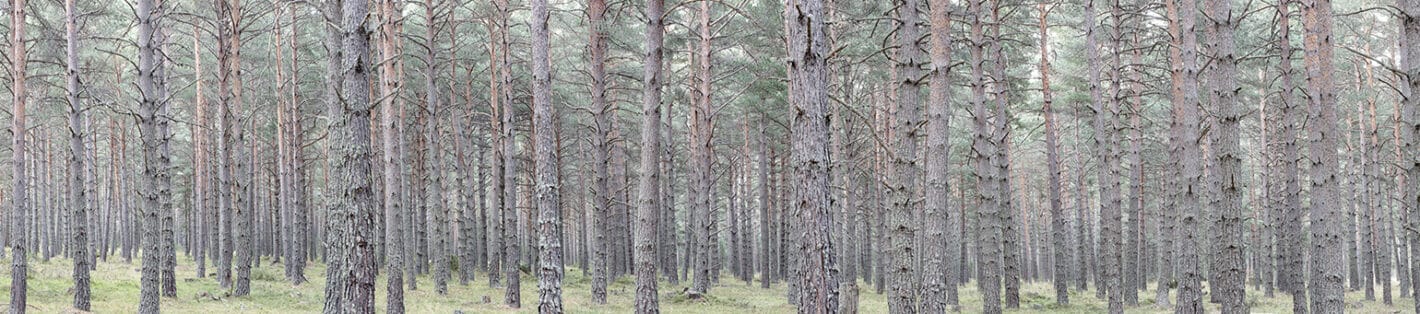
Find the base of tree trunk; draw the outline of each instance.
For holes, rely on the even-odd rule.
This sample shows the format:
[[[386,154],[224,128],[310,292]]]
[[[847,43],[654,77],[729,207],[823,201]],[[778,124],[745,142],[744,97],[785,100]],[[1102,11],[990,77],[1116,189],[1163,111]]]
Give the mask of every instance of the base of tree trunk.
[[[859,289],[856,283],[852,282],[846,282],[841,284],[840,282],[839,293],[840,300],[838,313],[843,314],[858,314]]]

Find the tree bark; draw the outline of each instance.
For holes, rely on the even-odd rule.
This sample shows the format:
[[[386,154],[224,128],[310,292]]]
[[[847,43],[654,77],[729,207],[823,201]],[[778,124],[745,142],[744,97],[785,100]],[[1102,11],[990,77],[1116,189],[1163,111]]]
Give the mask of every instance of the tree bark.
[[[714,107],[712,93],[712,37],[710,9],[710,2],[700,2],[695,18],[698,35],[698,45],[695,51],[695,88],[692,94],[693,100],[690,117],[690,135],[688,143],[691,154],[691,174],[696,189],[691,194],[695,245],[694,252],[694,274],[689,294],[693,298],[701,298],[710,291],[712,270],[712,255],[717,254],[718,243],[717,236],[711,232],[713,224],[712,220],[714,179],[713,123]]]
[[[1196,7],[1194,0],[1179,0],[1177,25],[1180,45],[1179,60],[1181,79],[1177,82],[1181,96],[1174,99],[1174,123],[1181,130],[1172,138],[1174,150],[1181,162],[1179,181],[1176,189],[1181,192],[1175,204],[1181,215],[1178,221],[1177,265],[1179,273],[1179,290],[1175,313],[1203,313],[1201,284],[1202,276],[1199,266],[1199,249],[1198,220],[1201,213],[1202,198],[1199,194],[1202,188],[1202,169],[1200,148],[1203,144],[1199,134],[1201,127],[1199,115],[1197,76],[1195,22]]]
[[[636,278],[635,308],[637,313],[660,313],[657,285],[658,236],[661,210],[660,156],[661,152],[661,82],[664,33],[663,0],[650,0],[646,3],[645,14],[647,20],[643,61],[642,123],[640,161],[641,172],[636,209],[636,225],[634,239],[634,271]],[[601,53],[605,53],[605,46],[602,42]]]
[[[1416,93],[1420,91],[1420,44],[1416,44],[1420,39],[1420,0],[1399,0],[1398,7],[1400,11],[1402,46],[1401,53],[1401,69],[1404,73],[1405,81],[1401,90],[1401,111],[1398,116],[1397,133],[1398,140],[1397,157],[1405,183],[1400,192],[1403,196],[1401,203],[1407,214],[1405,238],[1410,245],[1409,260],[1412,272],[1401,276],[1410,276],[1410,282],[1413,286],[1420,282],[1420,271],[1415,268],[1420,265],[1420,233],[1415,232],[1420,229],[1420,184],[1416,184],[1415,180],[1420,180],[1420,138],[1420,99]],[[1410,297],[1420,296],[1420,289],[1412,287]],[[1420,311],[1420,303],[1416,303],[1413,311]]]
[[[594,179],[590,237],[590,260],[592,301],[597,304],[606,304],[609,266],[608,261],[608,234],[607,221],[613,198],[610,193],[610,164],[612,128],[612,120],[616,119],[614,106],[606,100],[607,92],[607,76],[605,66],[608,34],[603,24],[606,18],[607,8],[605,0],[588,0],[588,26],[591,31],[589,50],[591,67],[592,89],[591,102],[594,124],[592,167]]]
[[[952,109],[950,77],[952,46],[950,13],[952,9],[951,2],[944,0],[932,0],[929,5],[931,12],[931,66],[927,120],[926,159],[926,174],[924,220],[932,222],[923,224],[926,242],[924,249],[922,305],[920,311],[928,313],[941,313],[957,305],[957,280],[956,271],[960,258],[956,247],[961,235],[948,223],[955,220],[950,200],[950,120]],[[852,220],[845,215],[844,219],[850,226]],[[851,275],[844,278],[855,280]],[[845,241],[854,241],[845,237]]]
[[[989,0],[985,2],[991,11],[990,22],[990,34],[987,40],[988,47],[991,51],[993,99],[996,103],[993,122],[994,132],[992,139],[996,148],[993,163],[996,173],[998,204],[997,212],[1001,231],[1003,283],[1005,294],[1005,308],[1019,308],[1019,300],[1021,276],[1021,236],[1019,211],[1014,204],[1010,164],[1011,131],[1010,127],[1012,118],[1010,110],[1009,91],[1010,78],[1006,70],[1008,61],[1004,53],[1000,28],[1002,19],[1000,13],[1002,7],[999,1]]]
[[[1332,76],[1334,69],[1332,62],[1333,49],[1331,40],[1332,10],[1330,0],[1303,0],[1303,14],[1305,62],[1308,87],[1305,91],[1309,105],[1309,131],[1312,180],[1311,197],[1312,201],[1310,225],[1312,246],[1310,284],[1311,310],[1316,313],[1338,313],[1343,311],[1345,306],[1343,293],[1344,267],[1341,251],[1337,250],[1342,244],[1342,212],[1335,199],[1340,195],[1338,178],[1335,170],[1337,164],[1336,102]]]
[[[790,80],[795,86],[790,88],[794,112],[792,135],[793,140],[792,161],[794,172],[794,210],[799,213],[801,264],[794,267],[802,270],[798,305],[799,313],[825,313],[837,311],[839,306],[837,255],[830,235],[834,226],[830,208],[831,159],[829,150],[830,122],[827,61],[830,50],[827,40],[824,5],[822,0],[792,0],[785,15],[789,18],[788,51]]]
[[[1238,134],[1244,108],[1236,104],[1238,95],[1236,70],[1239,62],[1234,53],[1235,22],[1230,0],[1208,0],[1205,4],[1208,9],[1208,25],[1205,34],[1207,50],[1213,59],[1208,81],[1214,103],[1213,124],[1217,131],[1210,131],[1212,157],[1217,170],[1212,182],[1222,194],[1211,199],[1216,203],[1211,207],[1215,212],[1214,234],[1220,235],[1214,246],[1220,250],[1214,253],[1212,269],[1218,282],[1210,282],[1223,313],[1246,313],[1245,292],[1246,276],[1242,237],[1245,231],[1243,223],[1243,206],[1245,189],[1242,168],[1242,156]]]
[[[371,170],[373,155],[370,138],[370,112],[372,107],[368,85],[370,65],[369,42],[372,30],[367,28],[368,2],[360,0],[342,0],[340,12],[341,63],[340,68],[341,83],[337,91],[339,102],[332,106],[330,131],[334,154],[334,179],[331,183],[332,203],[328,209],[329,223],[326,240],[329,251],[328,259],[334,261],[328,270],[327,285],[338,287],[333,291],[328,287],[324,308],[324,313],[374,313],[375,274],[376,270],[372,229],[376,220]]]
[[[447,205],[444,196],[447,184],[444,155],[443,140],[439,135],[444,113],[440,111],[441,93],[436,81],[440,65],[437,40],[441,26],[438,20],[443,4],[434,0],[426,0],[424,4],[425,26],[425,52],[423,73],[425,89],[424,112],[428,122],[423,126],[425,140],[429,145],[426,175],[423,184],[429,189],[425,192],[427,216],[432,229],[428,245],[428,259],[432,262],[435,292],[440,295],[446,295],[448,291],[448,281],[450,277],[448,248],[450,235]]]
[[[26,161],[28,156],[27,137],[28,132],[26,111],[28,99],[27,82],[27,48],[25,44],[27,9],[26,0],[10,0],[10,61],[12,133],[12,163],[13,193],[10,201],[12,208],[9,217],[11,225],[9,243],[11,251],[11,285],[9,307],[11,313],[25,313],[27,309],[27,281],[28,277],[27,252],[30,248],[27,221],[30,209]]]
[[[160,225],[163,208],[170,208],[165,202],[170,200],[171,188],[163,183],[169,176],[168,168],[169,158],[164,148],[168,139],[165,105],[167,93],[162,53],[165,37],[162,21],[164,15],[162,4],[149,0],[142,0],[136,7],[139,23],[139,70],[138,85],[140,93],[140,104],[138,113],[141,131],[140,135],[144,159],[143,172],[142,238],[143,243],[139,309],[139,313],[158,313],[162,262]]]
[[[1069,304],[1068,283],[1071,271],[1068,244],[1068,227],[1069,217],[1066,217],[1061,202],[1061,174],[1058,147],[1058,132],[1054,109],[1050,78],[1051,68],[1049,48],[1048,16],[1054,6],[1044,3],[1038,4],[1039,17],[1040,57],[1039,70],[1041,74],[1042,100],[1042,111],[1044,115],[1045,141],[1046,148],[1048,201],[1051,215],[1051,232],[1053,253],[1053,281],[1057,304],[1065,305]]]
[[[398,146],[401,141],[398,131],[400,122],[396,100],[400,82],[396,79],[393,59],[398,55],[393,48],[397,34],[394,27],[395,20],[394,1],[386,0],[377,2],[379,6],[379,40],[377,45],[383,61],[379,62],[379,70],[381,119],[380,123],[383,166],[383,191],[384,239],[384,262],[387,270],[386,313],[405,313],[404,287],[406,270],[404,254],[406,247],[404,240],[405,212],[400,179],[403,172],[402,161],[398,152]]]
[[[89,218],[89,202],[86,195],[85,178],[85,133],[84,106],[80,99],[80,86],[78,56],[78,37],[77,8],[74,0],[67,0],[63,3],[65,7],[66,51],[66,99],[68,103],[68,110],[70,141],[69,175],[68,179],[70,210],[73,216],[72,240],[71,244],[73,267],[74,295],[73,306],[76,310],[89,311],[91,294],[90,281],[90,268],[93,267],[89,248],[90,244],[88,232]],[[12,84],[17,87],[23,84]]]
[[[1278,30],[1277,47],[1280,60],[1278,64],[1279,79],[1282,89],[1279,93],[1278,117],[1272,120],[1278,121],[1272,129],[1271,141],[1280,144],[1269,146],[1276,150],[1274,170],[1269,172],[1277,175],[1273,184],[1279,186],[1272,198],[1275,214],[1279,222],[1277,228],[1277,269],[1304,269],[1305,239],[1302,230],[1305,214],[1301,205],[1301,188],[1298,176],[1303,162],[1300,154],[1297,134],[1303,119],[1301,109],[1294,96],[1294,83],[1292,77],[1292,55],[1290,21],[1292,15],[1289,8],[1294,0],[1280,0],[1277,8],[1280,21],[1289,21],[1285,23],[1277,23]],[[1290,271],[1278,271],[1276,280],[1278,287],[1293,296],[1293,312],[1306,313],[1308,307],[1304,274]]]
[[[539,255],[538,280],[539,300],[538,309],[539,313],[559,313],[563,311],[562,296],[563,267],[559,169],[556,128],[560,120],[551,100],[551,72],[549,54],[548,11],[547,0],[531,0],[533,91],[533,124],[535,176],[533,183],[537,199],[536,207],[538,212],[537,222]],[[654,156],[655,152],[651,150],[647,155]]]
[[[897,88],[897,108],[894,128],[896,133],[891,139],[894,144],[894,150],[891,155],[895,174],[889,182],[893,201],[888,217],[890,248],[885,250],[891,263],[888,298],[889,309],[896,313],[908,313],[917,311],[917,289],[920,279],[917,274],[915,233],[917,225],[913,220],[917,190],[916,181],[918,171],[916,135],[918,131],[920,79],[919,68],[924,62],[919,59],[922,48],[919,41],[918,17],[920,8],[919,0],[900,0],[896,13],[898,18],[896,80]]]

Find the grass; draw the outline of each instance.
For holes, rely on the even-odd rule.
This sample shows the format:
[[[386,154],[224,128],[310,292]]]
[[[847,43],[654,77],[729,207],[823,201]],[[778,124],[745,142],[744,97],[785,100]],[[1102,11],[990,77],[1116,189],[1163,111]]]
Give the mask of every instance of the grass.
[[[178,298],[162,298],[162,310],[169,313],[315,313],[322,309],[325,265],[313,262],[307,269],[308,283],[297,286],[285,282],[281,266],[265,261],[252,271],[252,294],[240,297],[229,297],[213,278],[196,278],[192,260],[183,257],[177,268]],[[530,313],[536,310],[537,294],[535,278],[524,276],[522,280],[522,309],[512,309],[502,304],[503,288],[490,288],[483,273],[479,273],[475,281],[466,286],[459,285],[456,278],[451,280],[447,296],[433,293],[433,283],[429,276],[419,276],[419,290],[406,292],[406,308],[411,313]],[[759,288],[757,281],[752,287],[727,276],[704,300],[691,300],[681,293],[688,283],[674,286],[660,283],[660,303],[665,313],[791,313],[795,309],[785,302],[784,284],[778,284],[767,290]],[[93,293],[92,304],[95,313],[133,313],[138,302],[139,278],[137,260],[131,264],[114,259],[107,262],[101,262],[92,274]],[[47,262],[32,261],[30,265],[29,310],[36,313],[72,313],[70,306],[72,298],[71,262],[61,257]],[[628,313],[633,311],[634,285],[630,277],[619,278],[609,285],[607,305],[593,304],[590,297],[590,280],[580,269],[568,267],[564,281],[564,305],[569,313]],[[1106,303],[1094,297],[1094,291],[1071,291],[1071,305],[1056,306],[1050,284],[1042,282],[1024,284],[1021,293],[1021,308],[1006,311],[1010,313],[1100,313],[1105,311]],[[1396,297],[1394,306],[1387,306],[1378,301],[1363,301],[1361,292],[1347,293],[1348,311],[1362,313],[1405,313],[1414,308],[1412,299]],[[1291,301],[1284,293],[1268,299],[1255,289],[1249,289],[1248,296],[1253,313],[1289,313]],[[872,286],[861,283],[860,308],[862,313],[886,313],[886,297],[874,292]],[[973,283],[960,288],[963,313],[979,313],[981,298]],[[1172,313],[1171,309],[1154,306],[1154,290],[1139,293],[1141,306],[1129,308],[1126,313]],[[384,309],[384,281],[382,276],[377,286],[377,309]],[[0,279],[0,298],[8,298],[10,287],[9,279]],[[0,278],[9,278],[9,267],[0,267]],[[1215,304],[1207,304],[1209,311],[1218,311]],[[9,258],[1,260],[8,266]]]

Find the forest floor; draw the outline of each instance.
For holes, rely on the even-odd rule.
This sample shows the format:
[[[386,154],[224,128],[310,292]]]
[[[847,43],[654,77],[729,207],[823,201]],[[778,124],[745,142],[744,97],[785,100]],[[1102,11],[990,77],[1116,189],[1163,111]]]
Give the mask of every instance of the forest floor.
[[[183,258],[178,265],[178,298],[162,298],[163,313],[319,313],[322,307],[325,266],[318,263],[310,264],[306,271],[309,282],[296,287],[286,283],[280,264],[263,263],[252,271],[252,294],[241,297],[229,297],[212,277],[196,279],[191,259]],[[504,290],[489,288],[484,273],[480,273],[469,286],[459,285],[456,277],[450,281],[448,295],[440,296],[433,291],[433,283],[428,276],[419,276],[419,291],[406,291],[406,308],[411,313],[451,313],[458,310],[468,313],[510,313],[535,312],[537,298],[536,279],[525,275],[522,281],[523,309],[510,309],[502,304]],[[660,285],[662,310],[668,313],[792,313],[793,309],[784,299],[784,284],[778,284],[767,290],[726,277],[705,300],[689,300],[681,293],[688,283],[675,286]],[[136,311],[139,288],[138,258],[131,265],[114,255],[109,262],[100,262],[92,277],[93,293],[92,306],[95,313],[130,313]],[[29,295],[30,311],[37,313],[62,313],[68,311],[72,298],[71,263],[68,259],[56,258],[46,262],[30,263]],[[565,305],[570,313],[629,313],[633,311],[634,284],[629,276],[613,282],[608,289],[608,305],[595,305],[590,300],[590,280],[580,269],[568,268],[564,282]],[[1106,304],[1093,296],[1093,291],[1071,291],[1072,306],[1058,306],[1054,304],[1052,288],[1048,283],[1025,283],[1021,296],[1021,308],[1007,313],[1102,313]],[[1349,311],[1361,313],[1405,313],[1414,308],[1412,300],[1396,296],[1394,306],[1387,306],[1378,301],[1362,301],[1362,292],[1351,292],[1347,295]],[[1253,313],[1290,313],[1290,298],[1281,293],[1272,298],[1263,298],[1261,293],[1250,288],[1248,295]],[[885,297],[872,291],[872,286],[861,285],[860,308],[863,313],[886,313]],[[1153,306],[1155,292],[1140,292],[1140,306],[1128,309],[1127,313],[1172,313],[1171,309]],[[969,313],[979,312],[981,300],[973,283],[960,290],[963,303],[962,312]],[[7,255],[0,267],[0,298],[9,298],[9,260]],[[377,309],[384,310],[384,277],[377,283]],[[1215,304],[1208,304],[1209,310],[1216,310]]]

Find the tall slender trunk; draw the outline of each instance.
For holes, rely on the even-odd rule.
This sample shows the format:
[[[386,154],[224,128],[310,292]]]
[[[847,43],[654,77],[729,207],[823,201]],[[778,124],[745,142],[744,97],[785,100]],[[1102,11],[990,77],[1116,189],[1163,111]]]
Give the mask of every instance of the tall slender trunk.
[[[634,271],[636,278],[635,308],[637,313],[656,313],[660,312],[657,292],[657,248],[660,213],[661,164],[659,164],[661,151],[661,82],[664,28],[662,0],[651,0],[646,2],[645,14],[648,19],[645,34],[645,51],[643,57],[643,86],[642,121],[640,161],[641,171],[636,208],[636,227],[634,231]]]
[[[1277,8],[1279,19],[1277,45],[1279,59],[1278,68],[1280,85],[1278,117],[1272,120],[1279,121],[1272,129],[1271,141],[1282,144],[1271,146],[1276,148],[1275,165],[1278,169],[1269,172],[1276,174],[1274,184],[1279,186],[1273,199],[1274,213],[1279,221],[1277,229],[1277,269],[1304,269],[1305,240],[1302,230],[1305,213],[1301,205],[1301,188],[1298,176],[1303,162],[1299,151],[1298,132],[1303,117],[1299,103],[1294,96],[1294,83],[1292,77],[1291,15],[1290,8],[1293,0],[1280,0]],[[1306,313],[1308,308],[1305,275],[1298,272],[1288,271],[1278,271],[1276,281],[1278,286],[1293,297],[1292,308],[1295,313]]]
[[[1415,269],[1420,266],[1420,234],[1414,230],[1420,230],[1420,185],[1414,180],[1420,180],[1420,124],[1420,99],[1416,93],[1420,93],[1420,43],[1420,14],[1420,0],[1399,0],[1398,8],[1401,14],[1402,34],[1401,68],[1405,75],[1406,81],[1402,88],[1401,108],[1397,118],[1398,162],[1404,174],[1405,186],[1400,189],[1402,197],[1401,206],[1406,209],[1408,218],[1406,222],[1406,241],[1410,244],[1409,260],[1411,264],[1410,283],[1418,286],[1411,289],[1412,297],[1420,295],[1420,270]],[[1417,302],[1413,310],[1420,311],[1420,302]]]
[[[976,225],[978,286],[982,293],[984,313],[1001,313],[1002,232],[1000,222],[1002,206],[1000,187],[996,176],[1001,174],[994,168],[993,160],[997,157],[996,150],[1000,148],[995,140],[994,127],[990,119],[995,112],[995,104],[988,101],[988,87],[990,83],[986,73],[990,62],[986,58],[987,51],[992,45],[986,34],[990,17],[985,1],[971,1],[968,5],[968,16],[971,20],[970,27],[970,56],[971,78],[973,131],[972,136],[972,163],[975,168],[971,176],[976,185],[977,221]]]
[[[563,265],[559,170],[556,126],[561,122],[551,100],[551,72],[549,55],[548,6],[547,0],[531,0],[533,91],[534,164],[534,190],[536,196],[538,247],[538,281],[539,298],[538,311],[542,313],[558,313],[563,311],[562,290]],[[642,155],[655,156],[655,150]],[[658,113],[653,120],[658,121]],[[653,270],[655,265],[648,263]],[[653,139],[658,134],[652,133]]]
[[[194,75],[194,114],[197,125],[192,130],[194,189],[194,212],[201,224],[195,255],[197,278],[205,278],[207,274],[206,262],[210,257],[215,264],[215,253],[219,248],[216,244],[216,232],[213,232],[216,222],[212,217],[216,214],[211,206],[211,198],[212,190],[209,186],[210,174],[210,153],[207,148],[209,144],[209,132],[207,106],[204,91],[205,78],[202,65],[201,50],[196,48],[201,46],[199,29],[195,25],[193,29]],[[99,245],[99,254],[103,254],[103,246]],[[106,221],[100,217],[100,221]]]
[[[760,244],[761,248],[760,257],[760,265],[761,289],[768,289],[774,279],[772,245],[772,227],[770,202],[771,198],[769,187],[770,178],[768,141],[765,123],[766,119],[762,113],[757,122],[757,126],[759,138],[757,145],[757,189],[760,218]]]
[[[987,42],[991,55],[992,98],[995,102],[992,139],[996,148],[993,163],[996,172],[998,209],[1000,228],[1002,235],[1002,276],[1005,293],[1004,299],[1006,308],[1019,308],[1021,273],[1021,236],[1019,212],[1013,202],[1012,183],[1010,171],[1011,117],[1009,94],[1010,77],[1007,71],[1007,60],[1004,52],[1000,28],[1002,7],[999,1],[989,0],[985,3],[991,12],[990,21],[990,33]]]
[[[1181,95],[1174,104],[1174,122],[1181,131],[1172,138],[1174,149],[1181,163],[1176,190],[1183,192],[1176,199],[1176,205],[1181,215],[1178,221],[1177,265],[1179,273],[1179,290],[1175,309],[1175,313],[1203,313],[1201,284],[1202,276],[1199,264],[1200,236],[1198,232],[1199,216],[1203,205],[1200,193],[1202,186],[1202,169],[1200,148],[1203,144],[1199,134],[1202,125],[1199,117],[1197,75],[1195,23],[1196,6],[1194,0],[1179,0],[1177,26],[1180,45],[1179,60],[1181,80],[1177,81]]]
[[[138,115],[140,124],[143,156],[143,200],[141,221],[144,226],[142,233],[143,249],[139,309],[139,313],[158,313],[162,261],[160,224],[163,210],[170,207],[165,202],[170,201],[170,186],[163,184],[168,178],[169,157],[164,149],[168,138],[166,131],[168,118],[165,111],[167,91],[162,52],[166,36],[162,23],[163,14],[163,4],[148,0],[138,2],[136,10],[139,22],[139,69],[138,86],[141,93]]]
[[[506,3],[499,7],[503,22],[500,43],[500,54],[502,83],[500,87],[503,96],[501,122],[503,160],[502,164],[503,204],[504,260],[502,264],[505,278],[505,292],[504,301],[508,306],[516,308],[521,306],[520,262],[522,246],[519,242],[518,193],[517,175],[518,171],[517,145],[514,131],[516,118],[512,103],[512,78],[510,62],[511,48],[509,30],[511,26],[508,20],[512,8]]]
[[[1420,0],[1399,0],[1398,6],[1401,14],[1401,69],[1406,80],[1400,89],[1402,109],[1397,108],[1397,161],[1404,183],[1398,192],[1402,195],[1400,204],[1406,211],[1405,240],[1410,245],[1409,260],[1412,272],[1401,276],[1411,276],[1409,281],[1413,286],[1420,282],[1420,272],[1416,268],[1420,263],[1420,234],[1414,231],[1420,228],[1420,184],[1416,184],[1415,180],[1420,179],[1420,143],[1416,140],[1420,132],[1420,98],[1416,94],[1420,89],[1420,44],[1416,44],[1420,39]],[[1412,287],[1410,296],[1420,295],[1420,289]],[[1414,310],[1420,312],[1420,303],[1416,303]]]
[[[1053,103],[1053,97],[1050,78],[1051,68],[1049,49],[1049,39],[1048,20],[1049,12],[1055,7],[1045,3],[1038,4],[1039,19],[1040,55],[1039,70],[1041,74],[1042,100],[1042,110],[1044,118],[1047,171],[1047,188],[1049,207],[1051,215],[1051,234],[1053,251],[1053,281],[1057,304],[1069,304],[1068,283],[1070,272],[1067,226],[1068,221],[1061,203],[1061,174],[1058,150],[1058,132]]]
[[[1208,9],[1208,25],[1205,33],[1206,47],[1213,59],[1208,77],[1209,89],[1214,100],[1213,124],[1217,131],[1209,132],[1216,174],[1211,184],[1223,194],[1211,198],[1215,203],[1211,207],[1215,212],[1214,234],[1219,235],[1214,246],[1220,250],[1214,253],[1212,269],[1218,282],[1210,282],[1224,313],[1244,313],[1248,311],[1245,301],[1246,267],[1242,241],[1245,228],[1243,224],[1244,180],[1242,169],[1242,155],[1238,133],[1245,108],[1236,104],[1238,95],[1237,82],[1237,67],[1239,62],[1234,53],[1235,21],[1230,0],[1207,0],[1205,5]]]
[[[605,305],[607,296],[608,274],[608,238],[607,217],[611,207],[612,198],[610,188],[610,160],[612,119],[616,119],[614,107],[606,100],[607,92],[607,76],[605,66],[608,34],[603,24],[606,18],[607,8],[605,0],[588,0],[589,27],[592,33],[589,47],[592,81],[592,89],[591,102],[594,124],[592,167],[594,177],[592,211],[590,225],[590,263],[592,282],[591,289],[593,303]]]
[[[440,101],[441,93],[436,81],[440,65],[437,40],[441,26],[438,21],[442,4],[433,0],[426,0],[424,4],[425,24],[425,52],[423,73],[425,98],[423,111],[427,121],[423,127],[423,137],[429,146],[426,174],[423,184],[427,189],[424,195],[426,199],[425,215],[418,218],[429,220],[425,225],[431,225],[430,236],[421,238],[428,242],[427,247],[429,253],[425,256],[432,262],[435,292],[440,295],[447,294],[450,275],[448,255],[448,240],[450,236],[448,228],[448,211],[444,196],[446,183],[443,141],[439,136],[441,122],[444,114],[440,111]]]
[[[403,161],[398,153],[398,145],[402,141],[397,132],[400,124],[396,99],[400,84],[396,78],[393,59],[397,56],[394,45],[396,35],[394,25],[395,21],[394,1],[386,0],[378,2],[380,36],[377,44],[382,60],[379,64],[379,75],[381,118],[380,122],[383,165],[383,203],[382,207],[384,218],[384,262],[387,270],[386,309],[387,313],[401,313],[405,312],[404,287],[404,278],[407,268],[403,254],[407,246],[404,241],[405,211],[400,179],[403,172],[402,165]]]
[[[27,86],[27,61],[25,40],[26,30],[26,0],[10,0],[10,61],[12,133],[12,164],[13,192],[11,198],[12,209],[9,216],[11,226],[9,243],[11,250],[11,286],[9,306],[10,313],[25,313],[27,309],[27,268],[27,251],[31,248],[28,244],[28,226],[26,222],[30,209],[26,163],[28,153],[27,138],[28,132],[26,110],[28,99]]]
[[[933,0],[929,3],[931,14],[931,66],[927,120],[925,161],[926,173],[924,220],[931,223],[923,223],[925,244],[924,251],[922,305],[920,310],[929,313],[940,313],[957,304],[957,280],[956,271],[960,258],[955,248],[960,235],[949,223],[955,219],[950,201],[950,120],[952,109],[950,76],[952,45],[950,13],[952,9],[950,2],[945,0]],[[845,216],[844,221],[852,221]]]
[[[72,251],[74,289],[73,307],[78,310],[89,311],[91,294],[90,281],[90,273],[91,263],[89,234],[89,202],[85,193],[85,133],[84,106],[79,98],[80,88],[78,53],[78,37],[77,8],[74,0],[66,0],[64,4],[65,8],[66,50],[66,98],[68,102],[68,112],[70,136],[70,150],[68,186],[69,200],[73,217],[72,239],[70,243]]]
[[[898,24],[897,40],[898,44],[895,70],[897,77],[897,105],[895,126],[895,137],[891,137],[894,147],[891,160],[894,168],[893,179],[889,180],[893,202],[889,212],[887,225],[890,242],[887,256],[891,262],[888,299],[890,311],[904,313],[915,312],[917,308],[918,281],[915,230],[917,226],[913,218],[916,206],[918,169],[916,136],[918,132],[920,79],[919,68],[924,62],[919,59],[922,48],[919,39],[918,17],[920,9],[919,0],[900,0],[897,10]]]
[[[1306,89],[1309,106],[1309,121],[1315,124],[1308,127],[1311,149],[1312,195],[1311,218],[1312,264],[1309,288],[1313,313],[1341,313],[1345,306],[1343,293],[1344,267],[1341,251],[1335,249],[1341,246],[1342,212],[1335,199],[1340,196],[1338,176],[1335,170],[1337,164],[1336,102],[1332,76],[1334,69],[1332,64],[1333,50],[1331,39],[1332,14],[1331,2],[1327,0],[1303,0],[1304,49],[1308,88]]]
[[[714,178],[713,123],[714,107],[712,93],[712,38],[710,2],[700,2],[695,18],[698,35],[698,44],[695,51],[695,84],[690,119],[690,135],[688,143],[691,154],[691,173],[696,189],[691,193],[694,227],[693,232],[696,243],[694,250],[694,271],[693,282],[689,293],[692,298],[699,298],[708,293],[710,288],[712,271],[712,255],[715,255],[718,242],[716,235],[711,233],[712,221]]]

